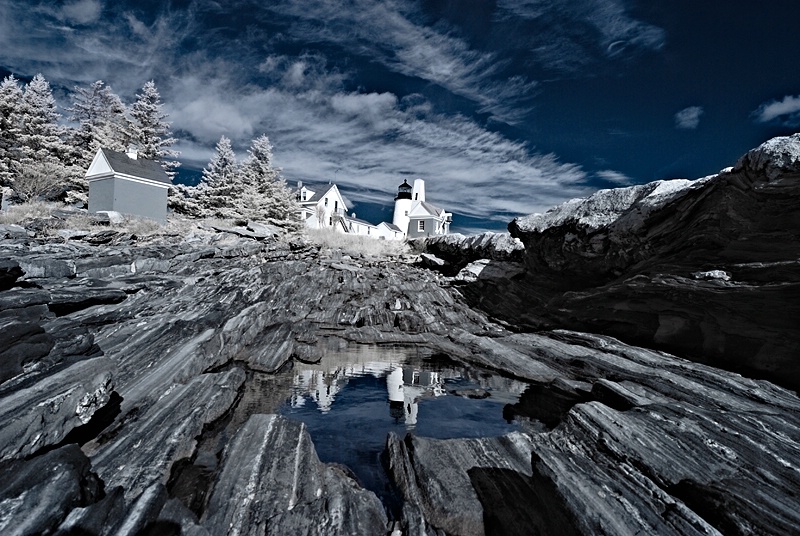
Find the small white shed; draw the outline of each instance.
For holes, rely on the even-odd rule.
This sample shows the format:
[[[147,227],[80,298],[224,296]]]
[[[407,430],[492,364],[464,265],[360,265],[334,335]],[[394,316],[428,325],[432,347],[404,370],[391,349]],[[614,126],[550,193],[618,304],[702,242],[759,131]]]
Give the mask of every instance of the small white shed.
[[[123,214],[139,216],[165,223],[167,215],[167,197],[171,180],[157,161],[137,158],[135,153],[126,153],[100,148],[96,154],[86,174],[86,178],[89,184],[89,212],[94,213],[101,211],[115,211]]]

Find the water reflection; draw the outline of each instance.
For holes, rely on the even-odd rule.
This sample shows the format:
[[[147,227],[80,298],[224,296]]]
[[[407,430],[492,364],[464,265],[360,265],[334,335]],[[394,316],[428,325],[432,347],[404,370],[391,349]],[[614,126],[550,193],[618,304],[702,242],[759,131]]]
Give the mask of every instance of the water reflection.
[[[338,393],[348,385],[351,379],[369,375],[377,378],[386,377],[386,394],[389,404],[389,415],[397,422],[404,422],[408,429],[413,429],[417,423],[420,399],[445,396],[444,379],[461,379],[461,373],[453,369],[445,369],[439,372],[421,369],[413,366],[382,362],[370,362],[368,363],[349,363],[342,366],[331,367],[327,370],[300,370],[295,373],[290,404],[295,409],[304,407],[307,403],[314,403],[322,414],[330,412]]]
[[[488,374],[479,374],[443,358],[434,359],[429,350],[404,347],[379,347],[359,345],[345,346],[326,350],[320,364],[310,365],[297,365],[293,372],[291,397],[288,403],[291,409],[288,413],[314,408],[324,415],[330,413],[338,399],[347,388],[358,389],[353,383],[355,379],[374,378],[378,382],[370,382],[371,395],[369,400],[374,400],[376,383],[385,389],[385,399],[388,403],[388,413],[383,414],[398,424],[402,423],[408,431],[416,429],[419,419],[419,408],[422,401],[446,396],[449,388],[451,393],[459,393],[477,387],[494,397],[493,403],[514,403],[526,387],[525,383]]]
[[[408,429],[414,429],[418,420],[419,402],[423,398],[444,396],[446,392],[443,386],[443,379],[440,373],[427,370],[418,370],[411,366],[395,367],[386,377],[388,398],[389,399],[390,415],[397,421],[403,420]]]
[[[343,464],[349,467],[365,487],[374,491],[387,505],[393,502],[393,492],[380,461],[388,432],[404,435],[408,431],[425,437],[440,438],[499,436],[518,428],[518,424],[504,419],[503,406],[516,403],[528,384],[454,363],[423,348],[350,345],[338,339],[324,342],[322,360],[315,366],[297,363],[284,382],[292,385],[290,396],[280,408],[280,414],[305,423],[321,460]]]

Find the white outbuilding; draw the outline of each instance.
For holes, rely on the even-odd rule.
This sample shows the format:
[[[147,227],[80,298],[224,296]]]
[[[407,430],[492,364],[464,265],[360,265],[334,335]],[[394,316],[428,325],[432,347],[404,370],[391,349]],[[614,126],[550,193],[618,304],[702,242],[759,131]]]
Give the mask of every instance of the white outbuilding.
[[[167,198],[171,180],[159,163],[152,160],[138,158],[135,152],[125,153],[102,148],[97,152],[86,174],[86,178],[89,184],[89,199],[88,206],[89,212],[114,211],[124,214],[138,216],[165,223],[167,216]]]

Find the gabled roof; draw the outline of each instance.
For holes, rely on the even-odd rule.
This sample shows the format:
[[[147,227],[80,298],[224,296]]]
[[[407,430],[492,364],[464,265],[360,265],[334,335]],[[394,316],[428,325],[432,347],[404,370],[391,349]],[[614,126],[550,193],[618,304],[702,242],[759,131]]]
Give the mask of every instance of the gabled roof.
[[[428,216],[441,217],[445,211],[431,204],[424,201],[419,201],[414,203],[409,213],[409,217],[423,217]]]
[[[171,184],[171,180],[158,162],[147,159],[135,159],[131,158],[125,153],[103,148],[98,152],[101,152],[113,172],[164,183]]]
[[[366,225],[372,227],[377,227],[377,225],[369,222],[368,221],[350,216],[345,216],[344,218],[349,221],[350,221],[358,223],[362,225]]]
[[[304,182],[303,187],[307,189],[311,195],[308,196],[305,201],[298,202],[303,205],[317,204],[322,199],[331,192],[331,190],[335,189],[345,208],[352,205],[351,204],[348,199],[343,196],[336,184],[305,184]]]
[[[402,233],[403,231],[397,226],[392,223],[385,222],[381,222],[378,226],[378,227],[383,226],[395,232],[397,232]]]

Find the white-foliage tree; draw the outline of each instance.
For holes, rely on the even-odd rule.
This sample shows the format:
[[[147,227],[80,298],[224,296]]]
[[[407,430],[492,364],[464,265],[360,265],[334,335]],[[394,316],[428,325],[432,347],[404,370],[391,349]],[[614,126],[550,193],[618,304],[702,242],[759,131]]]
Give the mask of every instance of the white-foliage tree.
[[[230,139],[223,135],[217,144],[215,153],[206,168],[203,169],[201,182],[196,188],[193,196],[200,207],[202,216],[237,219],[242,218],[241,208],[243,189],[239,169]]]
[[[5,78],[0,86],[0,186],[10,186],[12,179],[13,163],[18,159],[20,127],[21,123],[20,110],[23,93],[16,78],[12,75]]]
[[[118,151],[125,151],[129,142],[132,126],[126,116],[126,108],[119,96],[114,93],[103,81],[99,80],[87,88],[75,87],[73,95],[73,106],[67,110],[72,114],[70,120],[79,123],[73,137],[74,150],[78,153],[78,164],[87,169],[99,148],[106,148]]]
[[[177,140],[171,136],[171,124],[165,120],[168,116],[162,111],[163,105],[153,80],[146,83],[137,95],[137,99],[131,108],[132,128],[131,142],[135,143],[140,157],[160,162],[162,166],[171,178],[176,174],[175,170],[181,163],[167,159],[179,157],[179,152],[170,148]]]
[[[37,74],[25,87],[20,106],[21,127],[19,142],[22,160],[34,161],[55,160],[62,162],[66,159],[69,152],[69,147],[62,138],[65,134],[65,128],[58,123],[60,116],[49,84],[41,74]]]
[[[18,138],[19,160],[12,165],[12,173],[22,172],[22,168],[36,165],[39,172],[46,172],[53,175],[52,180],[64,185],[64,189],[75,188],[86,192],[87,186],[80,170],[69,167],[71,148],[64,140],[68,131],[58,121],[60,116],[49,84],[41,74],[37,74],[25,87],[19,108],[20,120],[20,132]]]
[[[244,216],[251,219],[270,219],[286,221],[294,220],[299,209],[295,197],[282,177],[280,169],[275,167],[273,163],[273,148],[267,136],[262,135],[252,141],[248,157],[242,165],[241,176],[243,193],[242,198],[242,211]]]

